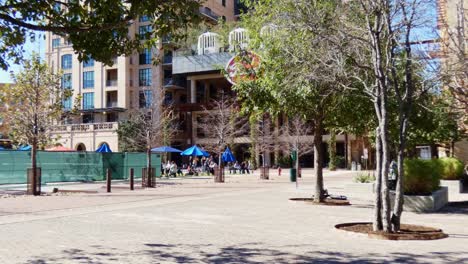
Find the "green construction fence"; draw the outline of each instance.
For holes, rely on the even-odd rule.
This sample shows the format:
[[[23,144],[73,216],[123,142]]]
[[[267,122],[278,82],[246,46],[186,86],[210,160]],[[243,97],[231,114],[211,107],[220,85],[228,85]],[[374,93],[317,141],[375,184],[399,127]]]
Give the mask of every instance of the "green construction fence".
[[[121,153],[117,152],[111,153],[79,152],[56,152],[38,151],[37,156],[37,166],[41,167],[42,177],[41,183],[56,182],[95,181],[100,181],[105,180],[106,171],[109,167],[112,173],[112,179],[129,179],[129,168],[134,168],[135,178],[141,178],[142,174],[142,168],[146,167],[146,153]],[[26,174],[27,168],[31,168],[31,155],[30,151],[0,151],[0,184],[22,184],[26,183]],[[156,177],[161,177],[161,158],[159,154],[151,154],[152,167],[156,169]]]

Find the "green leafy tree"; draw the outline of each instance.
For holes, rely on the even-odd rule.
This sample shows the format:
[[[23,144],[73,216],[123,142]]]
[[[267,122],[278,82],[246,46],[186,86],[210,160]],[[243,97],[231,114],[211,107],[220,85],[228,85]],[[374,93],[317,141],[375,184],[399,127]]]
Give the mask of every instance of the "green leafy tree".
[[[86,60],[90,57],[107,64],[112,64],[112,58],[121,55],[128,55],[144,46],[154,46],[161,37],[170,34],[173,40],[183,36],[184,30],[200,21],[199,8],[202,1],[194,0],[162,1],[132,1],[110,0],[88,0],[84,1],[46,0],[29,1],[15,0],[2,0],[0,4],[0,34],[3,38],[0,42],[0,68],[7,69],[9,65],[8,60],[12,59],[16,64],[22,60],[23,46],[28,35],[34,38],[36,33],[48,31],[67,38],[72,42],[74,49],[80,60]],[[146,17],[150,20],[151,29],[143,37],[151,41],[141,42],[139,38],[130,34],[130,25],[140,17]]]
[[[273,115],[284,113],[290,116],[302,116],[306,120],[310,120],[314,134],[314,162],[316,182],[315,198],[318,203],[324,201],[323,168],[324,153],[322,145],[322,138],[324,131],[338,124],[333,116],[350,109],[342,109],[340,102],[347,100],[354,100],[355,104],[359,104],[359,100],[355,100],[355,92],[343,88],[341,83],[345,81],[341,73],[346,65],[342,63],[339,57],[339,51],[340,35],[337,30],[338,17],[336,11],[339,4],[333,1],[323,1],[262,0],[245,3],[254,10],[242,17],[243,25],[249,30],[250,46],[261,58],[260,68],[245,67],[245,71],[239,71],[239,75],[249,76],[234,87],[238,93],[243,105],[244,111],[260,111],[267,112]],[[249,57],[241,52],[240,64],[249,65]]]
[[[31,155],[31,167],[36,178],[36,154],[38,149],[53,144],[56,138],[52,134],[52,128],[60,118],[64,112],[64,101],[72,96],[72,89],[61,89],[61,75],[54,73],[46,64],[41,61],[39,56],[33,54],[32,58],[24,61],[22,70],[18,73],[11,76],[15,84],[14,88],[4,86],[0,91],[0,103],[6,107],[6,120],[10,126],[11,135],[12,139],[20,144],[27,144],[32,146]]]

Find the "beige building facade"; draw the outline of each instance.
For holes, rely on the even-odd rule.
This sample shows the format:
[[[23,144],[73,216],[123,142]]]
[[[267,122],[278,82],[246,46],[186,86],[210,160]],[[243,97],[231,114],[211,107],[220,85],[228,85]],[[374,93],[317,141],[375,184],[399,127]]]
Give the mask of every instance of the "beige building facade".
[[[116,131],[118,127],[118,122],[127,118],[129,110],[140,108],[150,104],[152,86],[170,91],[186,86],[186,80],[172,78],[172,54],[170,50],[161,55],[163,63],[157,66],[153,65],[152,60],[158,55],[156,49],[148,50],[125,57],[126,56],[115,57],[113,66],[107,66],[97,61],[79,62],[78,57],[74,52],[72,45],[64,38],[49,32],[46,37],[45,60],[57,72],[62,72],[62,83],[63,89],[73,89],[73,97],[65,103],[67,111],[74,105],[75,100],[79,99],[78,114],[64,119],[62,123],[53,128],[59,143],[66,147],[77,150],[94,151],[103,143],[107,143],[113,151],[118,151],[118,139]],[[234,20],[235,0],[207,0],[200,9],[200,13],[207,21],[215,23],[220,19],[230,21]],[[150,23],[147,18],[141,17],[130,26],[129,34],[133,35],[145,33]],[[162,39],[163,44],[169,44],[168,39]]]

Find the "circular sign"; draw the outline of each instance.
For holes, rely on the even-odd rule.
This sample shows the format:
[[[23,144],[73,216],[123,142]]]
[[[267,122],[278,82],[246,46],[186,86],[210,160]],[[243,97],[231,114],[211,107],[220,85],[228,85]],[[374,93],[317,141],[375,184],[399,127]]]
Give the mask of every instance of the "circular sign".
[[[229,60],[226,66],[226,77],[229,82],[234,85],[240,82],[244,81],[255,80],[259,74],[260,64],[260,57],[256,54],[252,52],[245,51],[236,55]]]

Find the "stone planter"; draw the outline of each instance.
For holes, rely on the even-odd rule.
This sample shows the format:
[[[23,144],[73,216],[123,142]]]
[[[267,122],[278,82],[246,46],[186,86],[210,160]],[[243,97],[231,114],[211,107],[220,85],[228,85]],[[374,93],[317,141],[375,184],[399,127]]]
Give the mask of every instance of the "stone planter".
[[[416,212],[420,213],[425,212],[433,212],[437,211],[443,207],[448,203],[448,188],[444,186],[438,190],[432,193],[432,195],[426,195],[422,196],[414,195],[404,195],[404,211]],[[395,192],[391,191],[390,194],[390,199],[393,207],[394,200],[395,196]]]
[[[367,193],[371,194],[374,193],[374,184],[373,182],[371,183],[354,183],[346,184],[345,187],[346,192],[361,193]]]
[[[449,200],[450,199],[454,198],[450,196],[452,196],[463,192],[463,186],[460,180],[441,180],[440,183],[441,187],[442,186],[448,187],[449,196]]]

